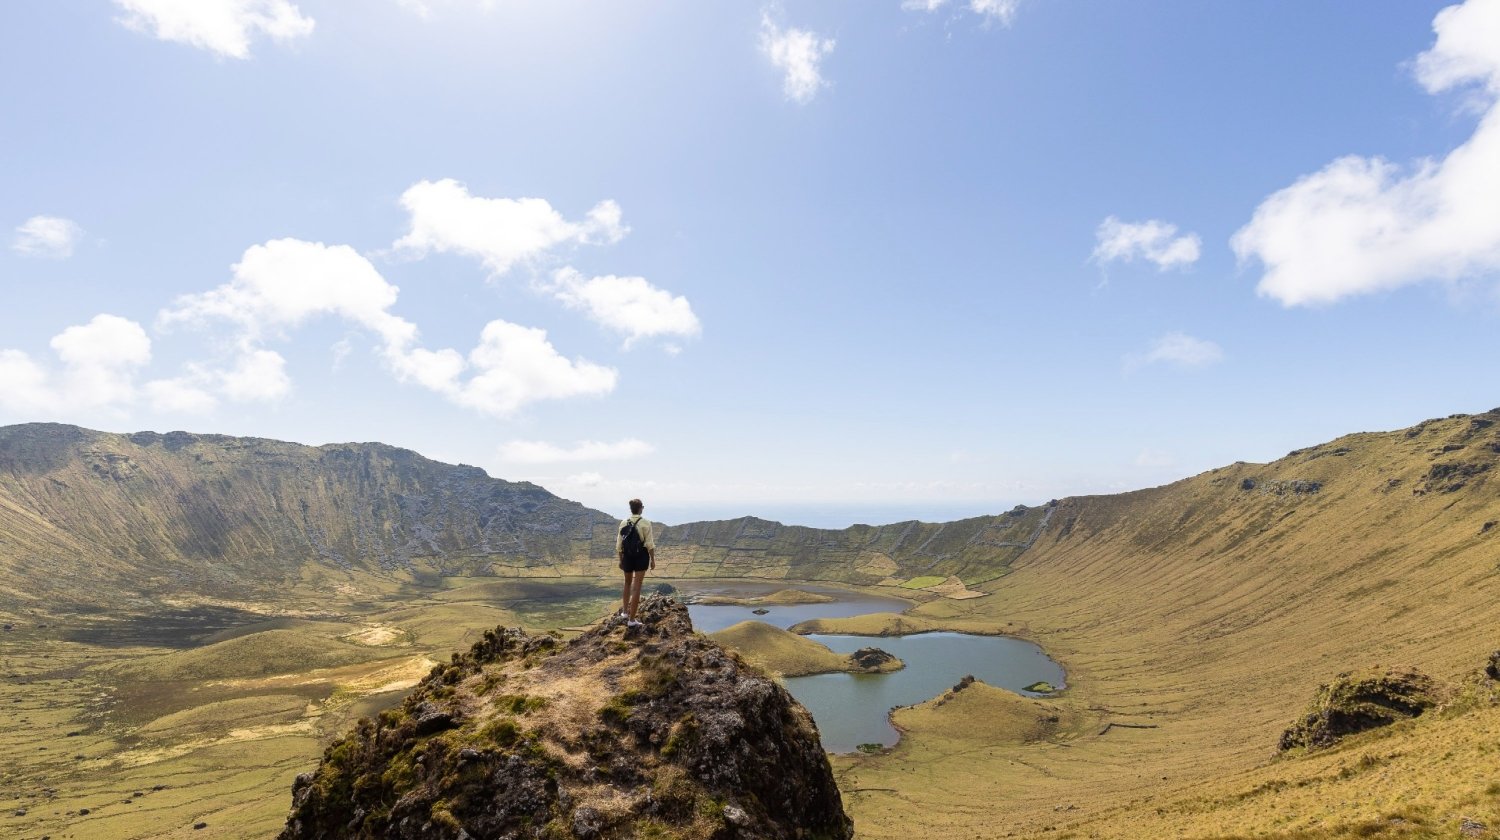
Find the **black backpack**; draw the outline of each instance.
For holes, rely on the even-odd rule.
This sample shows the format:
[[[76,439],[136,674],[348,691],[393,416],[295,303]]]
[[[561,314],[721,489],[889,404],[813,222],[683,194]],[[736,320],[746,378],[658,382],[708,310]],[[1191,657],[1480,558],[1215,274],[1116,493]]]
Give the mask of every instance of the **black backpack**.
[[[629,520],[621,530],[623,559],[628,562],[638,562],[649,559],[649,555],[645,546],[644,542],[637,529],[638,519]]]

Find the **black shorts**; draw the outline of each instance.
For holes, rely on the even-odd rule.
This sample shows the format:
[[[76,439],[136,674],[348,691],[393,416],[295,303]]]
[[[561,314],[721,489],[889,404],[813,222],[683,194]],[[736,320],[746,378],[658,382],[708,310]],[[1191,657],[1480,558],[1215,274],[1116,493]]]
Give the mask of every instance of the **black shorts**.
[[[627,558],[621,558],[619,562],[619,568],[625,572],[643,572],[648,570],[650,566],[649,554],[634,560]]]

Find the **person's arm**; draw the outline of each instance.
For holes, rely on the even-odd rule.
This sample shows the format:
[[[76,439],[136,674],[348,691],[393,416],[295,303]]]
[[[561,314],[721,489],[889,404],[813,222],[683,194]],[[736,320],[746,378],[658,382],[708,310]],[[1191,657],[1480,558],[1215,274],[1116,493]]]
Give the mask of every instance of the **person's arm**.
[[[626,524],[622,521],[617,527],[616,532],[616,550],[617,560],[623,560],[623,540],[622,531]]]
[[[643,538],[648,553],[649,563],[649,569],[654,571],[656,563],[655,558],[654,529],[654,524],[648,522],[646,531]]]

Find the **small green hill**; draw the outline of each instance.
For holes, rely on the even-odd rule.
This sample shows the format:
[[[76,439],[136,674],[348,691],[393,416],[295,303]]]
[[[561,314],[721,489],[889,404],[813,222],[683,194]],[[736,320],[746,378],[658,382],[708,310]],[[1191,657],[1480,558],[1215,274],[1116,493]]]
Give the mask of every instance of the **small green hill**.
[[[904,666],[900,660],[893,657],[869,666],[862,664],[851,655],[839,654],[810,639],[759,621],[748,620],[709,635],[713,640],[737,652],[748,661],[766,671],[787,677],[844,671],[859,672],[884,672],[896,670]]]
[[[187,650],[114,667],[114,674],[123,681],[180,681],[262,677],[349,665],[392,656],[390,650],[347,643],[325,636],[300,630],[269,630]]]

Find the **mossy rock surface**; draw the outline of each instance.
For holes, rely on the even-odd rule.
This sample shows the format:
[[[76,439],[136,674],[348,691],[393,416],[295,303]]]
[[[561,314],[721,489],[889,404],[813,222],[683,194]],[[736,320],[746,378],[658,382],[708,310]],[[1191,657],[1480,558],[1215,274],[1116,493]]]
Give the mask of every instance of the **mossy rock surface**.
[[[670,598],[651,596],[637,613],[644,626],[632,629],[614,617],[570,642],[503,628],[487,632],[472,650],[436,667],[400,708],[360,721],[352,733],[329,746],[316,772],[300,775],[293,788],[293,808],[281,840],[320,838],[649,837],[680,838],[851,838],[852,828],[810,715],[784,689],[711,640],[694,632],[685,607]]]
[[[1335,680],[1319,687],[1308,710],[1282,734],[1278,745],[1281,751],[1303,748],[1321,748],[1331,746],[1346,737],[1420,715],[1437,704],[1441,688],[1435,680],[1416,669],[1401,667],[1340,674]]]

